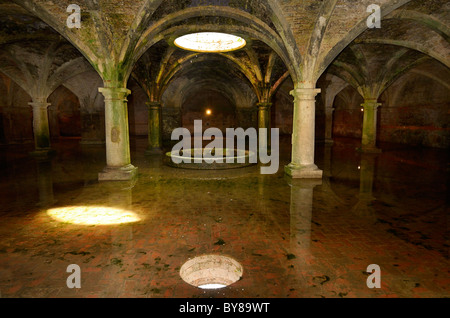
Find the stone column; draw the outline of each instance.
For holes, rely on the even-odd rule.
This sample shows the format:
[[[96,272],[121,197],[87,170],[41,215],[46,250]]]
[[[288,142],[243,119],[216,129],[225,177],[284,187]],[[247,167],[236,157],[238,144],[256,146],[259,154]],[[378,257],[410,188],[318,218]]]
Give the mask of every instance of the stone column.
[[[333,116],[335,109],[335,108],[330,107],[326,107],[325,110],[326,121],[325,124],[325,143],[328,144],[333,144],[334,142],[332,138],[333,124]]]
[[[99,88],[99,90],[105,97],[105,116],[106,138],[106,154],[107,166],[103,172],[99,173],[99,181],[125,181],[133,179],[137,173],[137,169],[131,163],[129,136],[128,114],[127,107],[127,97],[131,92],[125,88]]]
[[[32,153],[35,155],[47,155],[52,152],[51,148],[50,139],[49,121],[48,114],[48,107],[51,105],[48,103],[46,98],[42,98],[38,99],[33,99],[33,102],[29,103],[33,110],[33,128],[35,144],[35,151]]]
[[[377,111],[381,104],[375,99],[366,99],[362,106],[364,110],[364,115],[362,133],[362,144],[361,151],[367,153],[379,153],[382,151],[376,147],[377,131]]]
[[[322,178],[323,172],[314,164],[315,140],[315,97],[320,93],[321,89],[309,88],[304,88],[306,87],[293,90],[290,94],[294,96],[294,116],[292,142],[292,160],[291,164],[285,167],[285,172],[293,178]]]
[[[148,150],[147,148],[146,154],[158,154],[162,153],[162,111],[161,102],[149,102],[147,104],[149,111],[148,127],[149,133],[148,137],[149,143]]]
[[[271,124],[271,109],[272,103],[262,102],[264,103],[259,103],[257,104],[258,110],[258,128],[261,129],[267,129],[266,132],[259,136],[260,140],[264,143],[262,143],[262,147],[266,149],[270,149],[271,141],[271,136],[270,132]]]

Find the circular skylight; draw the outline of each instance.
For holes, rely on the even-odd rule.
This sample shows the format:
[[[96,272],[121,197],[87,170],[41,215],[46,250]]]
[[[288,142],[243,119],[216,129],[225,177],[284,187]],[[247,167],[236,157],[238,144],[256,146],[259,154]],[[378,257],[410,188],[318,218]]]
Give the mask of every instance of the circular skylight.
[[[200,33],[194,33],[185,35],[177,38],[174,42],[175,45],[180,48],[191,51],[200,52],[213,53],[224,52],[228,52],[240,49],[246,45],[246,41],[242,38],[234,35],[222,33],[210,32],[202,32]]]

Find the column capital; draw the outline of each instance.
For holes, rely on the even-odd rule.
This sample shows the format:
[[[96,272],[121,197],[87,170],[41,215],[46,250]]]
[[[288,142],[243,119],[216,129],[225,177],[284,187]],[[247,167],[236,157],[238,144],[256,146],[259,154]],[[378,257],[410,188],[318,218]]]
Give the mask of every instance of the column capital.
[[[365,99],[363,104],[360,105],[363,107],[372,107],[376,109],[383,105],[381,104],[383,103],[378,103],[378,100],[376,99]]]
[[[34,108],[38,108],[47,109],[51,104],[52,103],[48,103],[46,98],[41,98],[43,99],[33,99],[33,101],[28,103],[28,104]]]
[[[115,88],[105,87],[101,87],[97,90],[104,95],[105,99],[110,100],[120,100],[127,101],[127,96],[131,94],[130,90],[126,88]]]
[[[272,106],[273,104],[269,102],[260,102],[255,105],[259,108],[257,109],[265,110],[269,110]]]
[[[294,96],[295,99],[306,100],[315,100],[315,97],[319,94],[321,93],[321,89],[315,88],[298,88],[296,89],[295,89],[290,92],[290,95]]]
[[[158,110],[162,107],[162,103],[158,101],[150,101],[152,102],[147,102],[146,105],[150,110]]]

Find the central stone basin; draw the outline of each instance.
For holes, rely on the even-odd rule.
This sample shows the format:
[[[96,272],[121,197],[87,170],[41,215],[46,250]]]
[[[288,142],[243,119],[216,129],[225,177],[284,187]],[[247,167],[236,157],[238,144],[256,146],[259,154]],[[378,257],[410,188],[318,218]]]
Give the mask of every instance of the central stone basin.
[[[234,169],[252,166],[255,164],[250,162],[250,157],[257,155],[252,152],[245,150],[239,150],[235,149],[231,151],[231,155],[232,163],[227,163],[227,154],[228,150],[225,148],[208,150],[205,157],[205,148],[193,148],[180,151],[183,153],[176,155],[171,152],[166,153],[165,158],[165,163],[171,167],[196,170],[219,170]],[[223,155],[223,163],[215,161],[211,163],[210,161],[217,152],[224,154]],[[200,151],[203,154],[201,162],[194,162],[195,153]],[[184,160],[180,163],[175,163],[172,158],[176,158],[179,160]],[[212,155],[208,155],[209,152]],[[189,163],[184,161],[190,161]]]

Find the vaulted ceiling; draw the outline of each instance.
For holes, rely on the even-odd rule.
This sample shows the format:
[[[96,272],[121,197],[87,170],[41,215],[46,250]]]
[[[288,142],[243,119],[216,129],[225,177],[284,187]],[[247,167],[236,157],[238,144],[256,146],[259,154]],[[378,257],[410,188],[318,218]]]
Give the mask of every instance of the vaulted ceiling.
[[[52,1],[48,0],[0,0],[0,51],[2,55],[0,70],[15,80],[28,82],[26,89],[33,86],[31,81],[41,79],[37,74],[49,69],[46,79],[48,88],[68,80],[72,76],[92,66],[107,85],[125,86],[131,75],[137,80],[151,99],[158,100],[170,84],[186,76],[191,78],[180,90],[191,91],[195,82],[209,89],[218,87],[232,98],[244,83],[248,85],[260,101],[269,100],[286,78],[291,78],[295,86],[305,82],[315,83],[327,70],[337,75],[358,89],[382,82],[384,86],[389,85],[399,73],[429,58],[436,60],[445,67],[450,67],[450,4],[445,0],[378,0],[383,18],[381,29],[367,29],[368,7],[374,0],[282,0],[107,0],[79,0],[75,2],[81,7],[82,25],[80,29],[69,29],[65,23],[70,14],[66,10],[73,0]],[[232,33],[243,37],[249,42],[245,48],[231,53],[211,54],[187,52],[175,47],[172,41],[179,35],[198,31],[216,31]],[[387,64],[391,69],[380,72]]]

